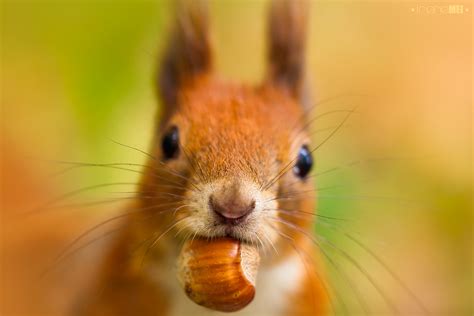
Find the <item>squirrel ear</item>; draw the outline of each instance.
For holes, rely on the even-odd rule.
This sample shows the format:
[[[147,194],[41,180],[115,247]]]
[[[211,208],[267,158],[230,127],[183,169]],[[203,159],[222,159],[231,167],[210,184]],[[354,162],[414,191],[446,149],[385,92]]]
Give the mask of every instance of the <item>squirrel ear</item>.
[[[267,81],[272,84],[280,88],[284,89],[294,97],[301,101],[306,98],[305,93],[306,88],[305,79],[305,52],[308,16],[308,3],[303,0],[274,0],[271,4],[268,25],[268,46],[267,56],[268,60]]]
[[[212,61],[211,47],[209,37],[209,25],[207,3],[202,0],[189,1],[179,1],[174,27],[170,35],[165,53],[161,63],[161,67],[158,78],[159,90],[160,95],[165,106],[172,106],[176,105],[178,91],[187,81],[191,80],[199,75],[211,71]]]

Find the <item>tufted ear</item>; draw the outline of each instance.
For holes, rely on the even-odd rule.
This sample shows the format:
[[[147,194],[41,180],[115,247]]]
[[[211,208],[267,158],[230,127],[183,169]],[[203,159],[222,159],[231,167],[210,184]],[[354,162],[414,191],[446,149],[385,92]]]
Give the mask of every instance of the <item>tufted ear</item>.
[[[212,58],[211,47],[209,37],[209,25],[207,3],[202,0],[184,0],[178,2],[177,12],[174,27],[170,35],[165,53],[161,63],[158,80],[159,82],[159,93],[165,107],[172,107],[176,105],[178,92],[186,83],[200,75],[209,72],[212,67]]]
[[[308,12],[309,6],[306,0],[275,0],[271,2],[270,13],[268,23],[268,46],[267,56],[268,62],[267,77],[267,81],[276,86],[285,90],[298,100],[304,103],[306,96],[305,69],[305,51],[307,30]]]

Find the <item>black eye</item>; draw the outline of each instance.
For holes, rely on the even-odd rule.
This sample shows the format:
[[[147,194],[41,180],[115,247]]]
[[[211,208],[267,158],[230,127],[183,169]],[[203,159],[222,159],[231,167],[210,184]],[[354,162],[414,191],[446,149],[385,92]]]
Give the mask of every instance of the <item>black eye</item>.
[[[294,174],[301,178],[305,178],[312,168],[313,162],[312,154],[311,153],[306,145],[305,145],[300,148],[295,166],[293,168]]]
[[[172,126],[169,130],[164,136],[162,140],[162,150],[165,161],[166,160],[178,157],[179,152],[179,131],[177,127],[176,126]]]

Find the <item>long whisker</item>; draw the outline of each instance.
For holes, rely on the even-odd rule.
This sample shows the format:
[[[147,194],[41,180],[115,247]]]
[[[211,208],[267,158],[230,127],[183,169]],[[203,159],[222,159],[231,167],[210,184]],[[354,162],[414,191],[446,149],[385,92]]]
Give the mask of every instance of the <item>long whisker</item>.
[[[335,222],[332,220],[337,220],[348,221],[348,220],[330,217],[324,216],[319,216],[318,214],[307,212],[302,212],[297,210],[293,211],[290,211],[282,209],[265,209],[262,211],[267,212],[271,211],[282,213],[288,216],[299,218],[304,218],[308,216],[318,216],[318,220],[316,221],[316,225],[320,224],[322,227],[326,227],[333,230],[338,229],[338,230],[342,230],[342,228],[339,222]],[[355,233],[355,234],[360,235],[360,233],[356,232]],[[304,214],[299,214],[300,212]]]
[[[113,234],[118,232],[124,229],[124,227],[121,227],[114,229],[103,234],[98,237],[91,240],[71,251],[63,255],[59,258],[58,258],[54,261],[53,265],[44,270],[40,276],[40,277],[44,277],[48,274],[61,262],[65,260],[75,254],[79,251],[89,246],[94,243],[107,237],[109,237]]]
[[[331,137],[337,133],[340,129],[355,111],[357,107],[356,106],[353,110],[349,111],[349,113],[335,129],[318,145],[313,149],[310,152],[312,153],[318,149],[327,142]],[[295,157],[281,169],[281,170],[268,184],[264,186],[263,190],[266,190],[271,187],[289,170],[288,168],[292,166],[292,164],[296,161],[297,157]]]
[[[93,206],[99,205],[106,204],[121,202],[128,200],[156,200],[164,196],[169,196],[174,198],[185,199],[185,197],[180,195],[173,194],[168,192],[159,192],[152,195],[129,196],[97,201],[81,203],[74,203],[62,205],[52,206],[47,209],[47,211],[50,211],[58,209],[75,209]]]
[[[352,110],[332,110],[316,116],[308,121],[300,130],[298,133],[303,131],[307,129],[311,124],[322,117],[333,114],[340,113],[356,113]]]
[[[267,248],[264,243],[260,237],[258,232],[255,233],[255,238],[256,238],[258,242],[257,246],[259,243],[265,255],[267,254]],[[258,251],[258,246],[257,249]]]
[[[365,314],[369,314],[368,310],[369,310],[366,302],[353,282],[349,277],[346,272],[342,269],[340,265],[335,262],[329,254],[321,246],[319,242],[315,240],[309,235],[303,234],[312,241],[319,249],[328,262],[329,262],[339,276],[348,284],[350,288],[354,293],[358,303],[359,303]],[[303,231],[295,226],[291,226],[289,227],[301,233]]]
[[[80,188],[66,193],[49,201],[45,203],[40,207],[34,210],[24,213],[27,215],[29,214],[38,212],[52,205],[65,199],[76,195],[84,192],[99,188],[112,186],[129,185],[136,185],[136,183],[132,182],[116,182],[114,183],[105,183],[84,187]]]
[[[113,139],[109,138],[108,139],[108,140],[117,145],[123,146],[123,147],[134,150],[143,154],[149,158],[153,159],[151,160],[156,160],[156,157],[155,157],[147,152],[138,148],[128,145],[121,143]]]
[[[59,163],[68,164],[72,164],[72,166],[53,175],[56,176],[62,174],[66,171],[68,171],[79,168],[90,167],[96,167],[112,169],[117,170],[127,171],[135,173],[142,175],[151,175],[153,178],[166,181],[182,187],[182,184],[169,178],[163,177],[157,174],[161,170],[152,166],[132,163],[86,163],[82,162],[60,161],[56,161]],[[146,169],[150,169],[154,172],[148,173],[141,170],[137,170],[124,167],[122,166],[136,166],[141,167]],[[163,171],[169,172],[168,170],[164,169]],[[177,174],[171,174],[174,176],[178,176]],[[187,181],[187,178],[184,180]]]
[[[301,255],[300,251],[291,237],[281,232],[272,225],[269,225],[270,229],[271,228],[278,234],[286,240],[287,240],[298,255],[300,258],[305,268],[306,272],[309,277],[309,270],[305,261]],[[320,275],[317,271],[313,269],[313,271],[315,275],[318,279],[320,284],[322,285],[328,299],[332,311],[335,312],[335,307],[326,282]],[[338,295],[338,294],[334,296],[337,296],[337,300],[342,304],[340,305],[345,305]],[[314,290],[312,287],[312,292],[313,302],[315,302],[315,297]],[[311,258],[310,257],[304,250],[302,250],[307,257],[307,258]],[[313,303],[313,308],[315,308],[314,304]]]
[[[382,297],[391,310],[396,314],[399,314],[399,310],[389,297],[385,293],[379,285],[367,271],[351,256],[345,251],[337,247],[331,242],[325,238],[321,236],[318,238],[327,244],[333,249],[350,262],[363,274],[372,285]]]
[[[158,213],[166,212],[171,210],[161,210],[162,207],[164,207],[181,203],[179,200],[178,202],[156,205],[149,206],[132,210],[128,212],[115,216],[104,221],[91,227],[82,233],[78,236],[63,249],[57,256],[55,262],[59,262],[62,258],[71,248],[88,235],[99,228],[107,224],[122,218],[127,217],[133,214],[140,213],[148,210],[157,208],[159,205],[159,211],[149,214],[151,215],[139,220],[144,220],[153,217]]]
[[[387,263],[370,248],[364,243],[354,236],[336,227],[332,227],[333,230],[340,232],[344,235],[350,240],[356,244],[364,250],[378,262],[392,277],[409,295],[425,315],[429,315],[430,313],[426,307],[423,303],[417,296],[395,272],[391,269]]]
[[[387,201],[398,202],[402,206],[409,206],[418,203],[416,200],[403,199],[403,198],[388,196],[363,195],[362,195],[318,195],[318,199],[323,199],[346,200],[376,200]],[[300,196],[297,195],[289,197],[277,197],[272,200],[279,201],[288,201],[305,198],[305,196]]]
[[[332,174],[333,172],[342,171],[346,169],[371,163],[377,163],[391,161],[399,161],[410,160],[423,159],[416,157],[403,157],[390,156],[386,157],[379,157],[364,159],[359,159],[351,161],[347,163],[330,168],[322,171],[318,171],[312,174],[306,176],[306,179],[322,176],[323,175]],[[293,183],[299,182],[298,180]]]
[[[316,236],[316,239],[305,231],[299,227],[289,222],[279,218],[273,218],[273,220],[277,221],[283,224],[288,227],[291,227],[305,235],[314,242],[318,244],[316,240],[321,240],[327,244],[338,253],[347,260],[355,266],[367,279],[377,291],[381,296],[389,307],[390,307],[397,315],[399,311],[395,305],[388,297],[378,284],[366,270],[351,256],[345,251],[337,247],[331,242],[325,238],[321,236]]]
[[[133,166],[144,168],[154,168],[143,164],[131,163],[120,162],[116,163],[88,163],[84,162],[72,161],[56,160],[55,163],[66,165],[70,165],[68,167],[61,170],[57,172],[52,174],[52,176],[59,176],[65,174],[65,173],[75,169],[86,167],[102,166],[103,167],[135,167]],[[118,169],[121,170],[133,171],[137,171],[139,170],[131,169]]]
[[[316,217],[319,218],[333,220],[342,221],[346,222],[352,220],[347,219],[332,217],[323,215],[316,213],[309,212],[297,210],[289,210],[277,208],[275,209],[270,209],[266,208],[262,211],[277,211],[285,214],[299,216],[303,217],[304,216]]]
[[[325,249],[319,245],[320,250],[323,255],[328,261],[335,270],[336,272],[341,278],[344,282],[346,282],[351,290],[355,295],[356,299],[358,303],[361,307],[365,314],[369,314],[369,309],[367,304],[360,291],[356,286],[352,280],[341,266],[337,263],[333,259]]]
[[[187,219],[192,216],[186,216],[182,218],[178,220],[177,220],[171,225],[162,233],[157,236],[153,241],[150,246],[146,250],[141,262],[141,265],[143,268],[144,262],[149,252],[159,241],[159,240],[175,227],[181,222]]]
[[[110,139],[112,142],[116,144],[139,152],[145,155],[150,158],[164,167],[164,171],[168,172],[169,173],[186,181],[189,181],[198,191],[199,189],[196,183],[190,178],[184,176],[176,171],[172,169],[164,163],[152,155],[138,148],[118,142],[114,140]]]
[[[308,137],[310,137],[323,132],[330,131],[337,127],[337,125],[333,126],[330,126],[322,128],[315,130],[308,134]],[[351,127],[350,125],[346,125],[346,128]]]
[[[315,152],[317,150],[322,146],[330,139],[331,139],[333,135],[334,135],[343,127],[346,122],[351,116],[355,111],[357,108],[357,106],[352,109],[353,110],[348,111],[348,113],[345,117],[337,127],[320,143],[314,148],[311,151],[311,153]]]
[[[271,198],[263,201],[263,203],[265,203],[276,200],[289,197],[297,197],[301,195],[304,197],[304,194],[315,192],[320,192],[337,188],[339,188],[347,186],[346,184],[342,185],[336,185],[308,190],[302,190],[285,192],[285,193],[277,197]]]
[[[118,267],[122,268],[142,247],[146,245],[146,243],[151,241],[153,235],[150,236],[140,241],[125,257],[122,261],[122,262],[118,263]],[[96,299],[99,299],[101,295],[105,292],[110,285],[110,282],[106,282],[103,286],[99,288],[96,295],[95,294]]]
[[[262,232],[262,233],[264,237],[272,248],[277,256],[279,255],[279,253],[277,249],[274,244],[274,243],[265,231],[264,229]]]
[[[175,198],[185,198],[183,195],[171,193],[172,192],[165,192],[161,191],[157,192],[151,191],[113,191],[115,192],[110,192],[108,193],[115,194],[135,194],[137,199],[145,198],[143,199],[152,198],[160,198],[164,196],[167,196]]]
[[[311,113],[318,107],[343,97],[344,95],[338,95],[340,96],[329,97],[321,100],[312,105],[312,106],[304,111],[295,121],[290,129],[290,131],[294,131],[297,127],[299,122],[303,121],[303,124],[309,116],[310,117]],[[346,96],[357,96],[362,97],[362,95],[349,94],[345,95]],[[308,128],[310,124],[308,124]]]
[[[60,209],[75,209],[94,206],[98,205],[115,203],[122,202],[126,200],[130,200],[137,199],[137,197],[135,196],[129,196],[127,197],[123,197],[104,200],[80,203],[73,203],[54,206],[52,206],[45,210],[46,211],[50,211]],[[150,197],[145,197],[148,198],[152,198]]]

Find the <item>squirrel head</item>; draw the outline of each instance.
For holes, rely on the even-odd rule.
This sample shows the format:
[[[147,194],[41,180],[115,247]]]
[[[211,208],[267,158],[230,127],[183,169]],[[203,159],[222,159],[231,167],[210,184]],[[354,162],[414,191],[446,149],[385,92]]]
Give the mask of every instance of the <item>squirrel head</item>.
[[[268,27],[268,64],[266,76],[262,84],[254,87],[230,83],[220,79],[214,73],[212,51],[206,7],[201,2],[189,1],[179,11],[160,69],[158,79],[159,95],[163,106],[152,146],[152,158],[149,162],[150,170],[142,183],[141,191],[155,198],[142,201],[150,205],[156,205],[157,212],[163,212],[184,236],[196,235],[206,237],[228,236],[249,242],[270,245],[278,244],[283,237],[296,238],[298,231],[282,224],[281,218],[302,230],[311,226],[311,218],[302,213],[313,212],[314,202],[313,181],[308,176],[312,163],[310,140],[305,129],[304,59],[307,8],[302,1],[275,1],[271,4]]]

